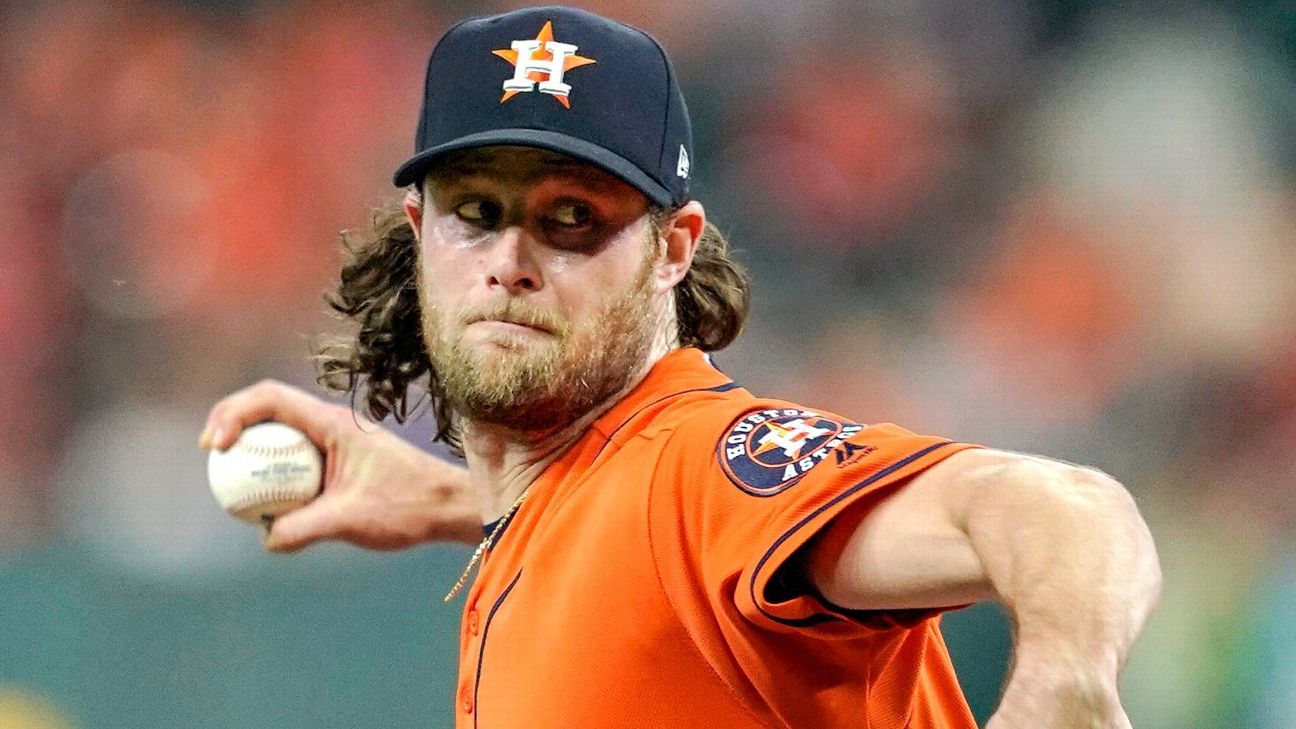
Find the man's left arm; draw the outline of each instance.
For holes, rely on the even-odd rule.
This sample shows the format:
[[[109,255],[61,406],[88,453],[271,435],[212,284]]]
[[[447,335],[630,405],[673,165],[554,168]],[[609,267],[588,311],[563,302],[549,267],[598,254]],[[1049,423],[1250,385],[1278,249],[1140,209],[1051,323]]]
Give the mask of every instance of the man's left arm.
[[[825,598],[842,607],[865,610],[945,607],[996,598],[1008,608],[1015,621],[1015,660],[1001,704],[986,729],[1128,728],[1117,694],[1117,675],[1132,644],[1158,600],[1162,577],[1151,536],[1127,490],[1104,473],[1036,457],[989,450],[968,450],[956,454],[920,474],[880,502],[840,514],[809,547],[809,577]]]

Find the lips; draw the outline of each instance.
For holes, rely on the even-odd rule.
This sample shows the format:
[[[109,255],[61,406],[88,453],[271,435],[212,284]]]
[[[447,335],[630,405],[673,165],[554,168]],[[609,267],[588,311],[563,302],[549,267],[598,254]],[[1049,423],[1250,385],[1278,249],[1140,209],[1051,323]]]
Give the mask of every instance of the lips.
[[[482,322],[508,324],[526,328],[548,334],[553,333],[546,327],[539,324],[516,319],[498,318],[484,318],[475,320],[470,323],[477,323]]]
[[[563,326],[556,316],[536,305],[514,300],[498,302],[462,312],[464,327],[483,322],[510,325],[533,330],[540,333],[558,336],[563,330]]]

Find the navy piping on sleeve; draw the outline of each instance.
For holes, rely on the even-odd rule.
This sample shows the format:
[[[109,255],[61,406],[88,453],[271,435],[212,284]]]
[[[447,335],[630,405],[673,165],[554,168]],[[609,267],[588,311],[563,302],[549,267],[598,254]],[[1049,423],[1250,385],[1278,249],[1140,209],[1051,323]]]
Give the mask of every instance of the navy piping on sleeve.
[[[473,692],[473,699],[475,706],[473,713],[473,726],[477,727],[480,714],[479,689],[482,672],[482,666],[487,637],[491,623],[497,611],[519,580],[522,573],[521,569],[497,599],[489,612],[482,630],[481,642],[479,648],[479,653]]]
[[[716,386],[707,388],[694,388],[676,392],[665,395],[641,407],[610,433],[603,445],[604,449],[608,443],[610,443],[615,435],[635,418],[638,413],[663,401],[685,394],[695,392],[713,392],[722,393],[741,388],[741,384],[732,381]]]
[[[944,441],[924,448],[883,469],[844,491],[799,521],[773,543],[757,563],[749,583],[750,595],[754,605],[767,617],[776,622],[793,627],[809,627],[837,619],[833,616],[819,613],[803,618],[788,619],[776,616],[766,611],[757,598],[756,583],[765,565],[772,557],[777,548],[825,511],[863,489],[920,458],[940,448],[951,445],[954,441]]]

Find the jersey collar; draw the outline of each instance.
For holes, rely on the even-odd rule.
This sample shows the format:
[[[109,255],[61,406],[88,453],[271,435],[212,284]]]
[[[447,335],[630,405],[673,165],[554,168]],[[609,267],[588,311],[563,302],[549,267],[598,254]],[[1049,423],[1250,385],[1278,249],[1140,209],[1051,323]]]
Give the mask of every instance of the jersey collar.
[[[703,391],[725,391],[739,387],[729,377],[715,367],[709,355],[696,348],[683,348],[669,353],[656,362],[642,381],[590,427],[609,441],[619,429],[640,412],[655,403],[686,392]]]
[[[545,477],[552,481],[561,479],[562,474],[582,470],[603,451],[603,446],[610,442],[620,444],[635,433],[634,428],[622,428],[638,414],[658,403],[687,392],[713,391],[720,392],[737,389],[738,385],[715,367],[708,355],[696,348],[686,348],[670,352],[655,363],[643,380],[590,426],[590,432],[580,441],[591,447],[576,447],[545,471]],[[496,544],[518,519],[514,518],[504,525],[504,529],[496,537]],[[498,521],[483,525],[484,535],[493,534]],[[532,496],[529,501],[534,502],[540,497]],[[547,491],[546,486],[536,491]]]

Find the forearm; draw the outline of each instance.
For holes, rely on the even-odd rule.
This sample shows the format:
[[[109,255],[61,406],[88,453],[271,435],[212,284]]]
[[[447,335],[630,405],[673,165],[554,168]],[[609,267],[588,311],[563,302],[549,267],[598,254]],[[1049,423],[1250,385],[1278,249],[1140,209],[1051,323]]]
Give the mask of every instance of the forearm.
[[[1060,713],[1089,713],[1109,704],[1120,710],[1115,693],[1116,675],[1159,596],[1160,572],[1152,539],[1130,496],[1119,484],[1099,472],[1029,457],[983,467],[968,498],[964,528],[992,586],[1013,617],[1017,628],[1015,665],[1001,711],[1001,721],[1016,711],[1024,714],[1010,725],[1028,725],[1036,700],[1051,702]],[[1057,702],[1074,706],[1059,708]]]

